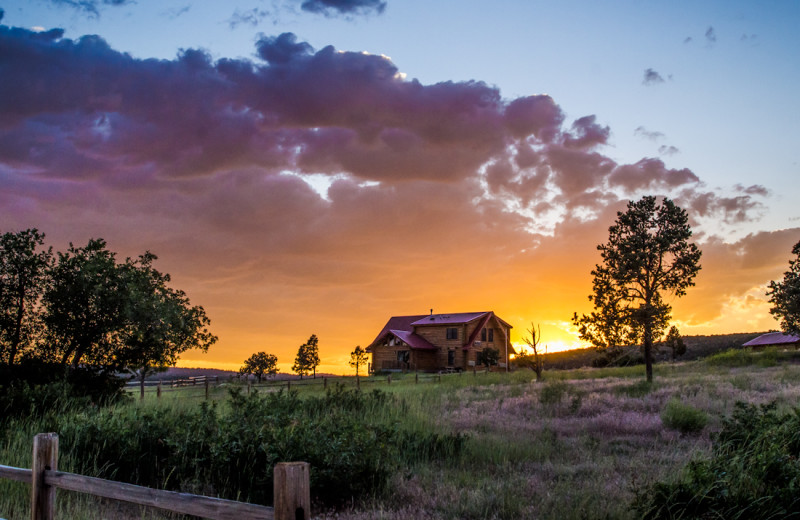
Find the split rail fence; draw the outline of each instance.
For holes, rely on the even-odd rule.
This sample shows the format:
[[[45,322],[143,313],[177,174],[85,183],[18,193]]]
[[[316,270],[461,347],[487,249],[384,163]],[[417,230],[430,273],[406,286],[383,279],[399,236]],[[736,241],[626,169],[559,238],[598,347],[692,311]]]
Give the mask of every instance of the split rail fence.
[[[378,376],[365,377],[339,376],[324,376],[316,378],[276,380],[267,380],[258,384],[249,378],[243,380],[234,377],[204,376],[196,376],[183,379],[171,379],[147,380],[143,386],[140,381],[129,381],[125,388],[132,393],[138,392],[143,400],[145,393],[145,389],[154,389],[158,398],[164,393],[178,390],[183,391],[194,388],[204,392],[189,396],[208,399],[212,389],[225,384],[239,384],[246,385],[248,392],[253,388],[276,389],[283,388],[290,389],[296,387],[320,385],[327,389],[329,382],[340,382],[360,388],[363,384],[393,384],[393,378],[391,373],[384,377]],[[470,373],[474,376],[481,374],[488,374],[492,371],[473,367],[472,370],[456,372],[455,371],[434,373],[413,373],[413,382],[417,384],[427,382],[440,383],[443,378],[463,376]],[[402,378],[395,378],[394,382],[400,382],[407,383],[411,381],[409,377],[412,373],[405,373]]]
[[[55,520],[56,489],[70,490],[104,498],[163,509],[172,512],[216,520],[310,520],[309,464],[304,462],[278,463],[274,469],[274,507],[270,507],[184,493],[153,489],[135,485],[58,471],[58,436],[54,432],[35,435],[33,443],[33,460],[31,470],[0,465],[0,478],[31,483],[31,520]]]

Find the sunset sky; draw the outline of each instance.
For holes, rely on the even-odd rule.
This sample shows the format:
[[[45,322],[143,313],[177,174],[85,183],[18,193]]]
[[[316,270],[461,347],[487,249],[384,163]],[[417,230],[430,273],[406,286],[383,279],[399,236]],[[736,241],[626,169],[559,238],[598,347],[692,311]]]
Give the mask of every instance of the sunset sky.
[[[351,349],[369,344],[391,315],[491,310],[514,326],[513,342],[535,321],[551,351],[579,345],[569,320],[574,312],[589,312],[590,272],[617,212],[642,195],[670,196],[689,213],[704,268],[683,299],[668,299],[681,332],[688,335],[777,329],[765,297],[766,284],[787,270],[791,248],[800,238],[800,7],[799,1],[606,1],[230,0],[0,0],[0,232],[38,227],[57,251],[101,236],[122,259],[149,250],[160,256],[156,265],[207,312],[219,341],[208,353],[186,352],[180,365],[236,369],[255,351],[274,353],[287,372],[299,346],[312,334],[319,336],[323,372],[345,373]]]

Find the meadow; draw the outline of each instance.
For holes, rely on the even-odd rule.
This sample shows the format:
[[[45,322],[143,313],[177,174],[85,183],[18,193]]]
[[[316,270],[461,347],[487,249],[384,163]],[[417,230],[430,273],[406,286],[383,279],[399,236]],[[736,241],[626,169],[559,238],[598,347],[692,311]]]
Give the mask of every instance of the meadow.
[[[414,384],[414,374],[394,375],[392,383],[364,383],[358,392],[350,379],[349,386],[293,386],[291,392],[265,388],[247,395],[245,387],[230,386],[213,390],[211,403],[182,391],[166,392],[159,401],[151,391],[145,399],[107,407],[61,406],[23,418],[5,421],[0,439],[0,464],[29,468],[31,439],[36,432],[57,431],[62,439],[60,469],[173,489],[270,504],[270,467],[280,460],[306,460],[312,464],[312,493],[315,497],[315,518],[345,519],[640,518],[642,513],[631,508],[639,493],[658,482],[672,482],[684,476],[688,463],[710,456],[713,440],[740,403],[774,404],[778,412],[790,412],[800,401],[800,353],[769,350],[755,353],[735,350],[692,361],[656,364],[654,384],[645,384],[642,366],[545,371],[545,380],[537,383],[532,372],[448,375],[439,383]],[[58,506],[64,518],[168,518],[156,512],[59,491]],[[28,518],[28,485],[0,480],[0,518]]]

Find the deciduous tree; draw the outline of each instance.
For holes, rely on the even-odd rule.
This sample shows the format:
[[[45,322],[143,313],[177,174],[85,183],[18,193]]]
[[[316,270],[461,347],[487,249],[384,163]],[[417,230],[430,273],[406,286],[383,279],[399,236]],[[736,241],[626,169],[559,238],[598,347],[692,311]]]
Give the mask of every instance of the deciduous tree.
[[[278,373],[277,364],[277,356],[262,351],[251,355],[244,363],[239,372],[241,374],[251,374],[255,376],[260,384],[265,374],[270,376]]]
[[[0,363],[14,364],[17,356],[20,352],[31,347],[35,336],[36,322],[39,315],[38,302],[46,284],[47,271],[52,259],[51,248],[43,249],[45,235],[33,228],[24,231],[4,233],[0,238]]]
[[[789,261],[790,269],[784,273],[783,280],[778,282],[774,281],[770,282],[767,294],[773,306],[769,312],[780,320],[782,330],[786,333],[800,336],[800,241],[792,248],[792,254],[796,255],[795,259]]]
[[[701,252],[697,246],[689,241],[692,235],[686,212],[665,197],[659,206],[654,196],[647,196],[638,201],[628,203],[627,212],[618,212],[616,223],[609,228],[609,239],[607,243],[598,245],[603,261],[591,272],[596,282],[593,301],[602,314],[604,302],[612,299],[618,308],[622,322],[627,322],[641,339],[645,358],[647,380],[652,382],[653,346],[666,324],[670,309],[663,301],[663,293],[683,297],[687,288],[694,285],[694,279],[700,268]]]
[[[541,381],[544,367],[544,356],[547,351],[547,347],[542,348],[540,344],[541,340],[541,332],[540,327],[531,323],[531,327],[527,331],[528,335],[522,338],[528,348],[527,352],[524,348],[515,356],[515,362],[518,366],[530,368],[536,373],[537,381]]]
[[[47,342],[45,347],[63,363],[76,367],[83,361],[93,364],[103,364],[115,338],[115,333],[121,330],[124,323],[124,287],[115,258],[115,254],[107,249],[103,239],[91,239],[85,247],[77,248],[71,244],[66,253],[58,253],[56,262],[50,272],[50,283],[43,296],[44,312],[43,319],[47,329]]]

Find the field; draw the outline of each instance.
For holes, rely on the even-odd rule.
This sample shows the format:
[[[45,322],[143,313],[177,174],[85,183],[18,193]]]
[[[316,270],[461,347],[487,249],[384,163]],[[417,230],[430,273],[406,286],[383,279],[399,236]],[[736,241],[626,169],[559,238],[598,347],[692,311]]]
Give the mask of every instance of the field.
[[[362,399],[341,388],[326,397],[320,385],[293,388],[291,397],[283,391],[259,392],[274,400],[270,406],[255,403],[261,398],[238,395],[239,404],[219,388],[211,394],[218,403],[212,414],[200,399],[180,399],[181,391],[167,393],[158,401],[151,391],[143,403],[133,402],[105,411],[75,410],[61,413],[59,418],[24,419],[7,424],[0,441],[0,463],[29,468],[31,435],[52,426],[60,427],[75,440],[72,454],[66,443],[63,469],[105,474],[109,463],[102,458],[103,447],[93,449],[90,464],[78,460],[78,446],[89,446],[91,426],[114,423],[122,438],[134,429],[137,440],[152,435],[169,444],[167,432],[153,432],[164,418],[184,415],[197,422],[201,408],[219,420],[235,415],[226,425],[240,427],[277,407],[292,426],[261,442],[289,456],[301,453],[312,459],[312,493],[316,480],[323,495],[334,489],[340,496],[318,499],[315,518],[345,519],[636,518],[630,507],[635,490],[651,482],[676,478],[691,459],[709,454],[712,436],[739,401],[761,404],[775,401],[783,411],[797,406],[800,393],[800,354],[770,350],[756,353],[732,351],[693,361],[657,364],[654,385],[644,384],[642,367],[561,370],[545,371],[545,381],[537,383],[531,372],[447,375],[439,382],[414,383],[414,374],[396,375],[391,385],[382,382],[362,385]],[[98,507],[93,501],[71,493],[59,492],[59,506],[65,518],[163,518],[158,513],[105,502]],[[27,519],[27,485],[0,481],[0,518]],[[222,491],[230,476],[213,481],[183,478],[181,486],[192,492]],[[275,446],[296,434],[315,446]],[[119,466],[111,476],[120,480],[129,479],[134,463]],[[218,450],[218,466],[239,464],[216,445],[206,448]],[[292,412],[310,402],[303,414],[315,418],[309,429]],[[115,453],[119,460],[147,459],[148,453],[128,455],[117,445]],[[336,480],[344,471],[354,471],[346,486]],[[320,465],[328,460],[337,470],[327,474]],[[185,443],[197,443],[202,435],[195,430]],[[256,488],[241,498],[260,497]],[[250,430],[241,428],[239,435],[254,435]]]

